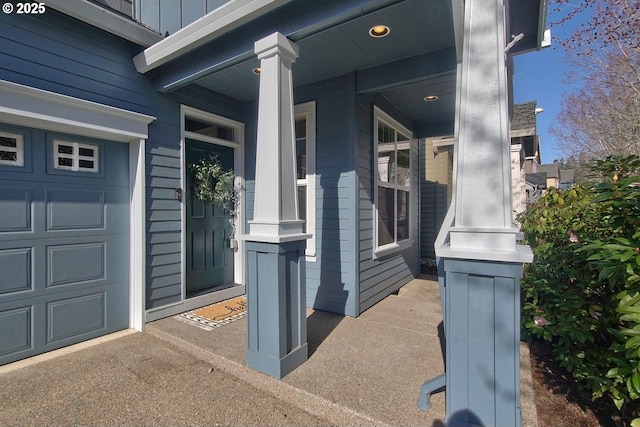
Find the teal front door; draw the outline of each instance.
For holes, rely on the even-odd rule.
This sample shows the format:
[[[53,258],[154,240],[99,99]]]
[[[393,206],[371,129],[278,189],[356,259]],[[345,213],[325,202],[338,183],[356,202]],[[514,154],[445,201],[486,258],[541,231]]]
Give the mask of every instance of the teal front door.
[[[234,283],[234,252],[230,247],[229,241],[232,231],[230,211],[222,206],[202,201],[194,196],[193,185],[193,174],[187,167],[186,210],[186,231],[187,239],[186,246],[187,250],[186,257],[187,264],[186,285],[187,297],[197,295],[204,292],[226,287]],[[234,149],[224,146],[191,140],[186,140],[186,161],[188,166],[212,155],[218,159],[226,171],[234,168]]]

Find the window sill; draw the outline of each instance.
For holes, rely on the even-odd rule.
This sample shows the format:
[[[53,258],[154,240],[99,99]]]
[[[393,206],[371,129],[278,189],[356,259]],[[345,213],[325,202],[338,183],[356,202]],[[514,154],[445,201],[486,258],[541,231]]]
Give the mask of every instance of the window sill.
[[[414,239],[405,240],[400,242],[387,245],[375,249],[373,255],[373,259],[379,259],[384,257],[401,251],[412,247],[414,243]]]

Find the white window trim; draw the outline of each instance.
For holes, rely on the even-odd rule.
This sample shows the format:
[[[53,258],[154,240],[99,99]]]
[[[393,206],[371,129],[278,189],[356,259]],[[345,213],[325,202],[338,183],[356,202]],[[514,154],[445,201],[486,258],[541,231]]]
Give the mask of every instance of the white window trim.
[[[97,145],[80,143],[54,139],[53,142],[53,168],[59,170],[64,170],[76,172],[82,172],[99,173],[99,153],[100,147]],[[58,147],[61,145],[72,146],[72,154],[59,153]],[[92,149],[95,155],[92,157],[84,156],[80,155],[80,148]],[[80,164],[80,160],[86,160],[93,161],[93,168],[81,167]],[[72,159],[72,166],[59,165],[58,159]]]
[[[0,165],[5,165],[19,167],[24,167],[24,140],[23,135],[6,132],[0,132],[0,136],[17,140],[16,141],[16,147],[6,147],[4,146],[0,147],[0,151],[11,152],[16,152],[16,161],[4,160],[0,159]]]
[[[388,254],[402,250],[412,246],[415,238],[414,234],[414,220],[413,216],[414,208],[414,193],[416,190],[414,184],[414,167],[415,169],[412,146],[415,138],[413,133],[378,107],[374,105],[373,124],[373,142],[374,150],[373,157],[374,161],[373,168],[374,183],[373,218],[373,258],[375,259]],[[409,238],[381,246],[378,245],[378,208],[377,210],[379,178],[378,177],[378,143],[377,139],[378,131],[378,124],[380,121],[400,132],[410,139],[405,143],[409,144],[410,154],[410,171],[409,200],[408,225],[408,230]],[[404,190],[408,187],[402,185],[391,183],[385,183],[384,187]],[[397,228],[397,216],[394,212],[394,228]]]
[[[295,120],[302,119],[306,119],[306,179],[301,179],[297,180],[297,185],[306,185],[307,189],[306,210],[307,214],[306,223],[306,233],[311,234],[311,238],[307,239],[305,255],[307,261],[316,262],[316,160],[316,101],[311,101],[302,104],[294,105],[294,112]]]

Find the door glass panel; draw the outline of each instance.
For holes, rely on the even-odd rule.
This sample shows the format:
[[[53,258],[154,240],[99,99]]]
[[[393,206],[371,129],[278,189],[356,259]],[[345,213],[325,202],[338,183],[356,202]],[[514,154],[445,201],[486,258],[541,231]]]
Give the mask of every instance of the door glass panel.
[[[234,128],[229,127],[218,124],[203,122],[193,118],[185,118],[185,131],[194,132],[203,135],[221,139],[234,142]]]

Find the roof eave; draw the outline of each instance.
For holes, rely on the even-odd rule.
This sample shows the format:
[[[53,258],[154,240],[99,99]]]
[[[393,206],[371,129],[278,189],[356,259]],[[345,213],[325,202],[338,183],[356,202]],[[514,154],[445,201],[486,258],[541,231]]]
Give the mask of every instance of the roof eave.
[[[254,19],[288,3],[293,0],[231,0],[206,15],[144,50],[133,58],[137,71],[141,73],[145,73],[201,46],[206,43],[223,35]]]

